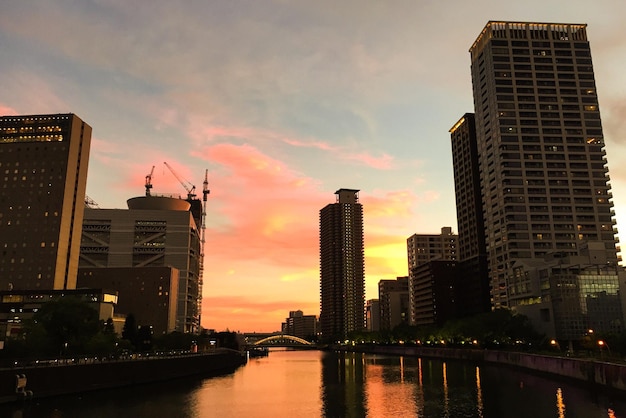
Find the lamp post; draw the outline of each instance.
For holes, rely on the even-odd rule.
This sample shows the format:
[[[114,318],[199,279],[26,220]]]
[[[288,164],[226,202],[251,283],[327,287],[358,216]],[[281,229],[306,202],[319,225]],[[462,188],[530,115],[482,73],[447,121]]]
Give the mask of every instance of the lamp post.
[[[561,350],[560,346],[557,340],[555,339],[551,339],[550,341],[550,345],[555,348],[560,352]]]
[[[603,340],[598,340],[598,346],[600,347],[601,359],[602,357],[603,352],[601,348],[606,347],[608,351],[608,356],[611,357],[611,351],[609,345]]]

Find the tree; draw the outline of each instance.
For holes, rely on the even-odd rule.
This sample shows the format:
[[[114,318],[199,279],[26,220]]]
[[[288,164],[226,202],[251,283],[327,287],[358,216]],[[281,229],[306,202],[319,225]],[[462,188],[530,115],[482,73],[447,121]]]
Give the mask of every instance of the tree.
[[[97,311],[88,303],[76,298],[66,296],[57,300],[46,302],[25,326],[25,334],[28,345],[33,348],[35,353],[51,355],[63,354],[82,353],[86,351],[86,343],[100,331],[101,327]]]
[[[125,321],[122,332],[122,338],[129,341],[135,347],[137,340],[137,327],[135,318],[132,313],[127,315]]]

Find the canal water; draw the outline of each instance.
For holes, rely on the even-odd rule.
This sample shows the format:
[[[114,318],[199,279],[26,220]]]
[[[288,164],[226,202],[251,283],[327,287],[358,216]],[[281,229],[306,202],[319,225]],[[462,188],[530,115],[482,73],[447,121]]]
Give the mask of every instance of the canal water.
[[[349,353],[339,354],[314,351],[285,351],[271,351],[268,357],[252,359],[232,374],[212,378],[185,380],[50,399],[34,400],[24,404],[0,406],[0,417],[21,418],[51,417],[56,418],[130,418],[153,417],[193,418],[338,417],[502,418],[531,417],[581,418],[610,417],[626,418],[626,396],[614,397],[588,390],[582,386],[509,369],[461,362]]]

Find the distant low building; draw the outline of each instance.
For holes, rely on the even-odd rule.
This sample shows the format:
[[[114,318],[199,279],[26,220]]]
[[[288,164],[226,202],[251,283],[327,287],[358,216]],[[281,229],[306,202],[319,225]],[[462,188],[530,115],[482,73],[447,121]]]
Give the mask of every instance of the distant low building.
[[[382,280],[378,282],[379,294],[380,322],[380,330],[390,330],[403,323],[409,324],[409,277],[399,277],[395,280]]]
[[[376,332],[380,331],[380,303],[379,299],[371,299],[366,301],[366,330],[369,332]]]
[[[317,316],[313,315],[304,315],[302,310],[298,310],[296,311],[290,311],[289,316],[282,325],[282,333],[288,335],[298,337],[309,341],[317,339],[318,329],[319,329]]]

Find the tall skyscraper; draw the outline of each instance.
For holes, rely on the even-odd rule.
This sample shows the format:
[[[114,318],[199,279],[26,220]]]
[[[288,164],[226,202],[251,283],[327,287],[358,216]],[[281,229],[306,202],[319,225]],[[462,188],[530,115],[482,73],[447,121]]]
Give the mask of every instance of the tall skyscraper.
[[[320,287],[321,301],[320,324],[322,336],[322,340],[330,342],[346,339],[352,331],[362,331],[365,327],[364,266],[363,209],[358,199],[359,190],[341,189],[335,192],[337,198],[336,203],[327,205],[320,212]]]
[[[76,282],[85,197],[88,161],[92,128],[74,114],[56,114],[52,115],[6,116],[0,118],[0,290],[52,289],[75,289]]]
[[[527,23],[489,21],[470,49],[476,131],[476,157],[469,151],[455,162],[455,179],[461,176],[465,159],[479,167],[479,183],[469,187],[479,187],[481,211],[471,215],[467,224],[471,229],[476,222],[484,221],[485,252],[487,256],[492,302],[495,308],[532,303],[539,299],[538,283],[528,281],[528,276],[515,269],[521,259],[529,266],[551,254],[561,257],[577,256],[591,243],[599,243],[605,252],[606,264],[617,264],[616,234],[605,149],[590,49],[584,24]],[[472,194],[468,192],[462,210],[473,210]],[[457,183],[457,195],[464,188]]]
[[[479,163],[474,113],[466,113],[453,127],[450,131],[451,135],[454,175],[458,230],[458,266],[459,274],[455,283],[455,314],[461,317],[474,315],[483,312],[488,312],[491,308],[490,283],[488,273],[484,223],[481,197],[480,178],[480,167]]]

